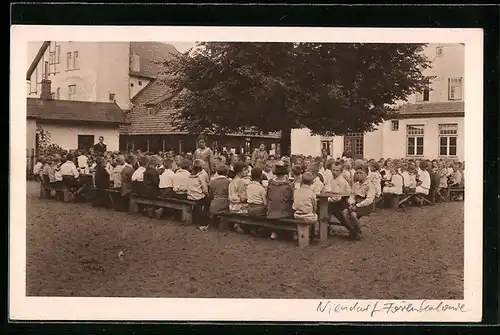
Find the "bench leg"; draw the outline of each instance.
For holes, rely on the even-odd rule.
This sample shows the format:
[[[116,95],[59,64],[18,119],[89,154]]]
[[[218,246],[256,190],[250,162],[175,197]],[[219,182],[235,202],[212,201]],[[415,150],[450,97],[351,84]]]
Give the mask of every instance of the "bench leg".
[[[64,190],[63,193],[63,201],[65,202],[69,202],[70,200],[70,194],[68,190]]]
[[[327,240],[328,238],[328,228],[329,220],[321,219],[319,221],[319,238],[320,242],[323,242]]]
[[[40,193],[39,197],[41,198],[45,197],[44,196],[45,191],[43,185],[40,185]]]
[[[309,244],[309,236],[310,228],[308,225],[298,224],[297,225],[297,237],[298,245],[300,248],[307,247]]]
[[[182,220],[184,223],[191,224],[193,223],[193,210],[191,206],[190,208],[184,207],[182,210]]]
[[[133,197],[130,197],[129,204],[129,213],[138,213],[138,207],[137,203]]]

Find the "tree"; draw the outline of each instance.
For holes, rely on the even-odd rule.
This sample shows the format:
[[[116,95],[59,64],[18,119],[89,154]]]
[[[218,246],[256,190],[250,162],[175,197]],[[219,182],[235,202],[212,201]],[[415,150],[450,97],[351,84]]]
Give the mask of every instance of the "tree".
[[[372,130],[375,125],[394,116],[394,104],[414,92],[423,90],[428,80],[422,73],[423,69],[430,67],[430,63],[421,52],[424,44],[272,43],[268,42],[256,43],[200,42],[195,52],[182,54],[165,62],[166,81],[172,91],[172,98],[166,103],[175,110],[173,122],[176,129],[196,133],[209,133],[220,134],[253,130],[264,133],[280,131],[282,153],[289,155],[291,128],[308,127],[314,134],[329,135],[341,135],[351,132],[363,132]]]

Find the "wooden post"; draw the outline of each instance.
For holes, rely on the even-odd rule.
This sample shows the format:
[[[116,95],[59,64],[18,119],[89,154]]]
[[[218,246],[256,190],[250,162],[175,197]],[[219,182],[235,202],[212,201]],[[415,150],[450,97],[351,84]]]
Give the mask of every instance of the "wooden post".
[[[148,138],[147,141],[147,150],[146,150],[149,154],[150,148],[150,142]]]
[[[330,217],[328,209],[328,196],[324,195],[320,195],[319,198],[319,207],[320,211],[319,220],[319,240],[322,242],[327,240],[328,236],[328,226],[330,219]]]
[[[162,138],[162,152],[165,152],[165,139],[163,135]]]
[[[298,245],[300,248],[307,247],[309,244],[309,231],[310,227],[307,225],[301,224],[297,224],[297,235]]]

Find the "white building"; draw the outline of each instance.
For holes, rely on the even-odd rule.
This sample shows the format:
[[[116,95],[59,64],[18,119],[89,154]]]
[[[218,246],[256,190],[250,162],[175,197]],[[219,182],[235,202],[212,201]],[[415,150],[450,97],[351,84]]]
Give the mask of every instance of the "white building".
[[[348,152],[353,157],[375,158],[373,159],[386,158],[417,157],[427,158],[448,157],[464,160],[464,91],[464,44],[429,44],[424,51],[425,55],[432,61],[432,67],[424,71],[425,75],[436,77],[430,83],[429,88],[420,93],[409,96],[406,102],[402,103],[399,112],[400,118],[396,120],[389,120],[377,126],[375,131],[364,134],[351,134],[347,136],[324,137],[308,135],[308,130],[293,130],[292,135],[292,154],[320,155],[322,148],[326,149],[332,157],[339,157]]]
[[[111,106],[100,103],[115,104],[123,111],[130,111],[133,106],[131,102],[133,97],[155,79],[162,68],[161,62],[171,53],[178,53],[173,46],[158,42],[68,42],[46,41],[28,43],[27,97],[35,100],[28,99],[28,107],[33,109],[37,98],[41,99],[42,89],[42,81],[47,78],[50,82],[52,101],[43,103],[44,106],[48,104],[56,106],[59,114],[64,113],[60,108],[79,105],[78,111],[83,114],[106,113],[105,109]],[[70,127],[67,122],[53,122],[54,115],[43,108],[36,115],[37,123],[51,134],[51,142],[60,145],[66,149],[87,148],[100,136],[104,136],[110,150],[118,150],[120,117],[116,116],[116,108],[111,123],[101,122],[106,119],[106,115],[83,115],[80,119],[94,120],[97,125],[93,127],[87,122],[79,127],[74,128],[79,118],[75,115],[71,116],[74,124]],[[30,112],[28,116],[28,147],[35,147],[36,136],[33,132],[35,116]],[[87,102],[93,104],[75,104],[77,102]],[[49,101],[46,96],[42,101]],[[68,100],[75,103],[66,103]]]

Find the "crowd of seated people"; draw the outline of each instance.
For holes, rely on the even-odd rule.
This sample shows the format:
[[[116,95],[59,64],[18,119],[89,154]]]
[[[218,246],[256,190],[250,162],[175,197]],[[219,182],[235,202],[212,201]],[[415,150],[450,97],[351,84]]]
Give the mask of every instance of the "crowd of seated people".
[[[129,195],[134,193],[147,198],[168,197],[195,202],[193,220],[201,230],[207,230],[210,224],[217,224],[220,213],[229,212],[274,219],[293,219],[315,221],[314,230],[318,229],[318,205],[317,196],[322,192],[333,192],[329,202],[329,212],[345,226],[353,239],[361,239],[360,218],[371,213],[375,204],[387,194],[417,193],[428,196],[433,189],[439,197],[445,199],[444,189],[464,186],[464,163],[450,160],[396,159],[365,160],[345,158],[329,158],[305,156],[279,157],[270,154],[265,161],[248,156],[232,155],[227,157],[216,154],[212,168],[203,159],[194,159],[192,154],[176,154],[172,151],[155,154],[138,152],[94,154],[88,151],[70,151],[39,157],[33,172],[44,182],[63,184],[76,195],[86,189],[81,176],[91,175],[96,189],[115,189],[119,195],[117,210],[128,211]],[[278,237],[278,232],[261,230],[235,225],[234,229],[240,232],[269,234],[272,239]],[[164,209],[147,206],[140,211],[150,217],[163,217]],[[98,198],[93,204],[100,207],[106,199]]]

